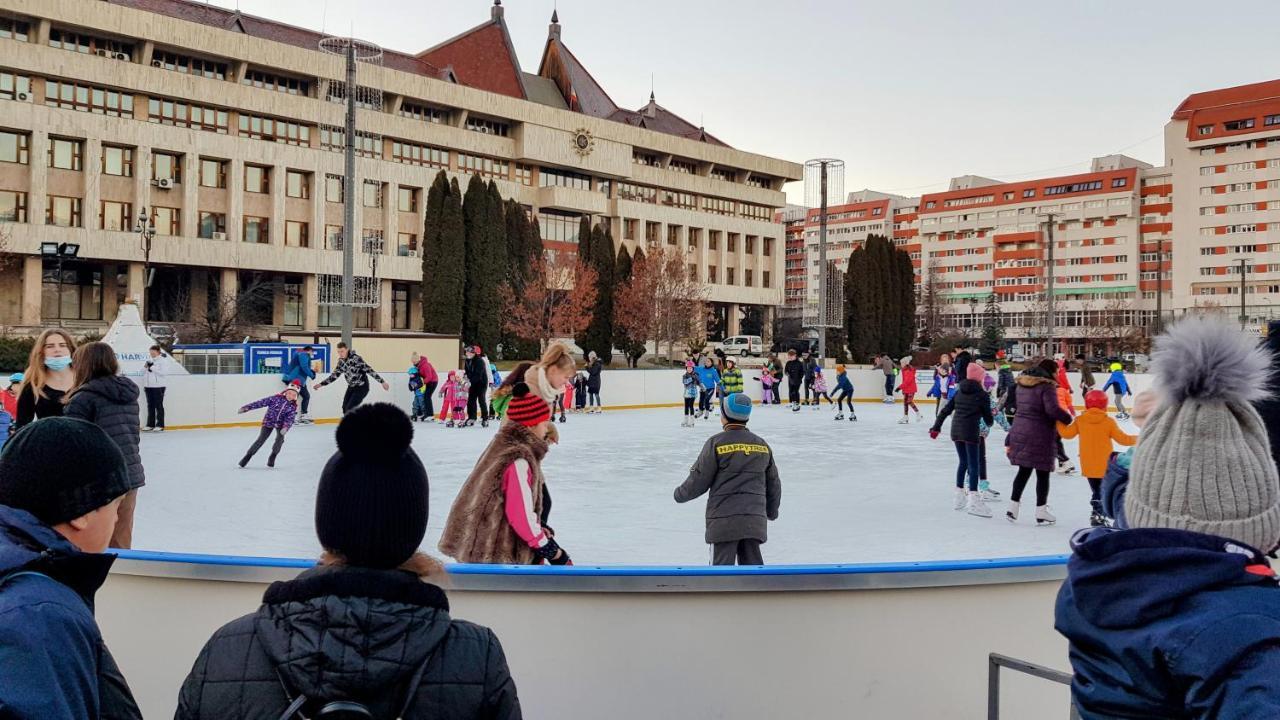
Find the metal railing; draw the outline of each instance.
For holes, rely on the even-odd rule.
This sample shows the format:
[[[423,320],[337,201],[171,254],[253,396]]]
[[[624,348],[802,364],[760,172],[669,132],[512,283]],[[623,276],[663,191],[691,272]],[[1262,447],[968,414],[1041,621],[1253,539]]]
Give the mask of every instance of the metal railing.
[[[996,653],[989,653],[987,713],[988,720],[1000,720],[1000,671],[1002,667],[1069,686],[1073,680],[1071,674]],[[1069,720],[1079,720],[1080,716],[1074,704],[1070,703]]]

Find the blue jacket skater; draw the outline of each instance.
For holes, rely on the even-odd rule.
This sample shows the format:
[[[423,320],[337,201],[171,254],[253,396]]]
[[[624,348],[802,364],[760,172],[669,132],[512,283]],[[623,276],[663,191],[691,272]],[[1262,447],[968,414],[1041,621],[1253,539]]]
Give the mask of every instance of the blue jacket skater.
[[[836,381],[835,390],[837,392],[844,390],[851,394],[854,392],[854,388],[847,373],[838,373]]]
[[[1114,386],[1114,394],[1125,395],[1131,394],[1127,380],[1123,370],[1115,370],[1110,375],[1105,385],[1103,386],[1102,391],[1105,392]]]
[[[704,390],[709,390],[717,388],[722,384],[718,370],[714,366],[710,367],[706,367],[699,365],[694,369]]]
[[[317,376],[311,366],[311,355],[307,353],[299,351],[294,353],[284,371],[282,379],[284,383],[288,384],[294,380],[299,380],[305,385],[307,380],[313,379]]]
[[[1264,557],[1254,549],[1221,537],[1173,529],[1099,529],[1081,531],[1073,540],[1067,578],[1058,595],[1055,626],[1070,642],[1070,658],[1075,674],[1071,692],[1082,718],[1197,718],[1223,720],[1280,716],[1280,614],[1280,585]]]

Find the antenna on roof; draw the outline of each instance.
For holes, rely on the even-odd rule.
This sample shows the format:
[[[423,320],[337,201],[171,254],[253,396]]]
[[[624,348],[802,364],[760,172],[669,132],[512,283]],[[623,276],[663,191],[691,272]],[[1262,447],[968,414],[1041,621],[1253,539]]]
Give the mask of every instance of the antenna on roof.
[[[324,3],[322,13],[322,33],[325,33],[326,30],[327,18],[328,0],[325,0]]]

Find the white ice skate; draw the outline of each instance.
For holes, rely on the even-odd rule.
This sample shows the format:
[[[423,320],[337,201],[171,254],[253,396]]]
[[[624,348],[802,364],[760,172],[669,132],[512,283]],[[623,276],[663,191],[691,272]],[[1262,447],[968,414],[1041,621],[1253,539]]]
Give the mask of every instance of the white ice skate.
[[[988,518],[992,517],[992,512],[984,501],[981,493],[977,491],[969,492],[968,514],[980,517]]]
[[[1074,474],[1076,470],[1075,466],[1069,462],[1061,462],[1058,464],[1057,471],[1060,474]]]
[[[297,422],[299,424],[313,424],[313,420],[309,414],[303,414],[298,417]]]
[[[1010,504],[1006,512],[1006,518],[1009,522],[1014,523],[1017,521],[1020,503],[1016,501],[1010,502]]]
[[[1056,524],[1056,517],[1050,513],[1049,506],[1045,505],[1036,507],[1036,521],[1038,526],[1048,526]]]
[[[841,414],[837,414],[834,418],[834,420],[838,421],[843,420],[845,416],[844,415],[843,413],[839,413]]]
[[[904,415],[898,422],[897,424],[909,424],[909,420],[908,416]]]
[[[855,422],[858,418],[857,419],[856,413],[851,412],[849,419],[851,422]]]
[[[968,494],[964,488],[955,488],[954,495],[954,501],[953,508],[958,511],[964,510],[968,503]]]
[[[1001,495],[998,491],[991,489],[989,482],[986,480],[980,480],[979,485],[979,489],[985,502],[999,502],[1002,500]]]
[[[917,423],[921,422],[923,420],[923,416],[921,414],[917,409],[914,413],[915,419]]]

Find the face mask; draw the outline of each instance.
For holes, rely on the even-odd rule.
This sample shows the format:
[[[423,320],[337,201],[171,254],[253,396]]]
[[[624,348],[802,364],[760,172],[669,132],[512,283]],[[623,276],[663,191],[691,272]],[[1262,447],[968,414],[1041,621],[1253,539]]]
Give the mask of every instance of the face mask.
[[[62,357],[46,358],[43,365],[50,370],[57,371],[65,370],[70,367],[72,363],[72,358],[69,356],[64,356]]]

